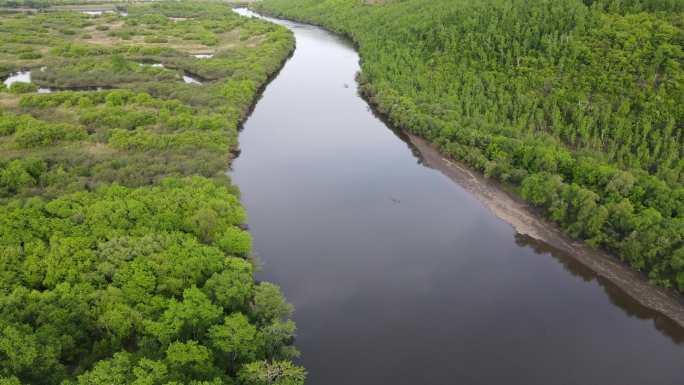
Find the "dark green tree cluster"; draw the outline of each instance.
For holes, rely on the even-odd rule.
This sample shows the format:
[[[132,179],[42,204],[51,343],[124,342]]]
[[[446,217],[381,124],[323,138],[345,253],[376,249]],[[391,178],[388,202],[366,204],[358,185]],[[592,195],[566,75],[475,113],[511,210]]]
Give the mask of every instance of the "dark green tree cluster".
[[[684,2],[680,0],[513,0],[398,0],[376,1],[329,0],[266,0],[257,7],[273,14],[317,23],[349,36],[358,44],[363,61],[359,79],[364,96],[394,125],[424,137],[437,144],[444,153],[510,185],[571,235],[613,252],[659,284],[684,290],[684,47]]]
[[[292,309],[284,300],[278,288],[270,283],[254,284],[252,264],[247,260],[251,245],[250,234],[237,227],[245,221],[245,214],[232,190],[203,178],[166,179],[156,186],[131,189],[115,185],[101,188],[94,192],[79,192],[49,201],[36,198],[0,206],[0,293],[0,375],[33,384],[105,384],[232,383],[237,378],[251,378],[262,374],[254,366],[284,365],[283,377],[303,378],[302,370],[284,363],[297,353],[290,346],[294,331],[293,322],[286,320]]]
[[[258,90],[278,68],[294,47],[293,37],[285,28],[237,16],[225,4],[175,1],[127,7],[128,16],[115,13],[92,16],[76,12],[10,13],[0,15],[0,76],[19,70],[31,70],[31,83],[16,83],[0,92],[0,385],[42,384],[49,385],[183,385],[303,385],[305,370],[293,364],[295,327],[290,318],[292,310],[275,284],[254,282],[250,235],[243,229],[246,219],[235,189],[224,173],[237,146],[237,129],[257,97]],[[184,74],[200,77],[203,84],[183,84]],[[196,51],[215,53],[211,58],[195,58]],[[51,88],[52,93],[37,93],[37,85]]]

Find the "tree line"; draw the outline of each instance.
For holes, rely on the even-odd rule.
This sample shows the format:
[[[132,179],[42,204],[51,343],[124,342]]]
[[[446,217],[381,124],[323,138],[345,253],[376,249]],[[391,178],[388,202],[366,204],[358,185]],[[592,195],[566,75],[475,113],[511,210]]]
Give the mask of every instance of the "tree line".
[[[257,6],[267,13],[320,24],[350,37],[357,44],[363,61],[359,80],[363,94],[393,125],[424,137],[437,144],[444,153],[508,185],[562,227],[569,235],[610,251],[644,273],[656,284],[684,290],[684,102],[684,30],[681,20],[684,15],[684,3],[680,0],[513,0],[414,0],[371,2],[344,0],[266,0]]]

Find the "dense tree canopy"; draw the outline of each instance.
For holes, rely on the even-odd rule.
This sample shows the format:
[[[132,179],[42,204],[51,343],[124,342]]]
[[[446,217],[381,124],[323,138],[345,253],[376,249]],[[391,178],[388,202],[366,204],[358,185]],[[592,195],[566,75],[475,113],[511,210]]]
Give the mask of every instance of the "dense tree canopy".
[[[317,23],[347,35],[357,43],[363,60],[359,78],[363,93],[392,124],[432,140],[446,154],[508,184],[572,235],[613,252],[663,286],[684,287],[684,138],[684,0],[396,0],[374,1],[338,0],[266,0],[257,6],[268,13]]]
[[[84,384],[196,384],[302,385],[306,373],[289,360],[298,355],[292,344],[296,327],[290,319],[292,310],[275,284],[254,282],[250,234],[244,230],[245,213],[225,172],[237,143],[237,129],[256,97],[258,90],[293,50],[294,40],[285,28],[237,16],[227,6],[214,3],[167,2],[127,7],[127,14],[111,13],[95,16],[72,12],[0,14],[0,76],[21,69],[31,71],[31,83],[15,83],[0,93],[0,384]],[[201,79],[201,84],[185,84],[181,76],[189,74]],[[37,93],[37,85],[50,88],[52,93]],[[211,51],[213,57],[194,57]]]
[[[231,189],[197,177],[190,179],[166,179],[156,186],[131,189],[115,185],[88,192],[73,193],[50,201],[34,198],[0,207],[0,239],[2,243],[2,264],[0,328],[3,334],[0,350],[0,369],[28,383],[54,384],[66,379],[73,373],[84,373],[77,381],[86,383],[115,366],[124,378],[140,378],[156,383],[220,380],[225,383],[230,375],[236,375],[244,364],[264,359],[281,360],[291,358],[294,352],[288,345],[295,330],[288,318],[291,309],[284,301],[278,288],[268,283],[254,284],[251,263],[244,259],[245,247],[235,250],[222,245],[223,238],[249,238],[248,234],[237,227],[246,220],[244,212]],[[157,373],[153,382],[146,372],[151,365]]]

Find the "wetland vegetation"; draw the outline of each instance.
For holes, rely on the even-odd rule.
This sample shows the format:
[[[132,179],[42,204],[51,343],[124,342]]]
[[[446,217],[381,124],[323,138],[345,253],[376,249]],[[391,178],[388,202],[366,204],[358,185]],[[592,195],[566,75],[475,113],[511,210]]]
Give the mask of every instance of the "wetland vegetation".
[[[237,191],[224,173],[238,147],[237,130],[270,76],[276,73],[295,46],[292,34],[283,27],[238,16],[226,4],[194,2],[162,2],[146,5],[125,5],[125,12],[90,14],[77,11],[0,13],[0,78],[21,71],[30,71],[30,82],[17,81],[0,91],[0,384],[302,384],[306,373],[289,361],[298,354],[291,345],[296,327],[289,318],[292,310],[275,284],[254,282],[250,235],[244,230],[246,219]],[[201,80],[201,84],[184,82],[184,75]]]
[[[293,310],[275,284],[255,281],[252,242],[238,190],[225,173],[238,151],[238,131],[262,89],[294,49],[293,33],[281,26],[235,15],[225,3],[181,1],[107,5],[105,12],[70,0],[0,0],[0,161],[0,385],[41,384],[186,384],[303,385],[307,373],[295,361]],[[309,363],[315,383],[392,383],[445,382],[478,377],[524,383],[549,383],[564,368],[569,382],[604,383],[601,378],[619,378],[625,383],[678,378],[681,330],[617,292],[609,294],[613,306],[594,290],[590,273],[578,283],[549,260],[530,259],[524,243],[512,248],[510,234],[451,184],[423,168],[372,114],[351,86],[358,58],[349,47],[317,28],[285,23],[296,29],[304,50],[256,117],[256,147],[236,177],[251,191],[244,199],[269,242],[262,243],[278,273],[269,272],[304,307]],[[474,0],[265,0],[256,7],[272,14],[318,24],[350,37],[360,50],[362,71],[357,75],[362,95],[393,125],[428,139],[443,153],[504,184],[577,239],[614,253],[660,286],[684,290],[684,118],[683,8],[680,0]],[[634,358],[630,342],[654,353]],[[665,333],[653,336],[651,320]],[[497,371],[479,365],[495,362]]]

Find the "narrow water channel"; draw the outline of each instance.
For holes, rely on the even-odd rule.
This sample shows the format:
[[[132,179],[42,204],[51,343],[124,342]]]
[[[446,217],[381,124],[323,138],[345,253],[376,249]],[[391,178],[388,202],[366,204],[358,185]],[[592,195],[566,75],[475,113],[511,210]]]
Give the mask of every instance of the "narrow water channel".
[[[518,234],[460,186],[437,171],[424,166],[418,154],[373,114],[358,94],[354,79],[360,60],[349,43],[317,27],[276,20],[296,33],[297,51],[269,86],[240,134],[241,154],[233,164],[232,177],[241,190],[257,255],[264,266],[257,278],[278,283],[296,308],[297,344],[312,385],[445,385],[449,384],[592,385],[672,385],[684,383],[684,331],[666,318],[642,306],[562,252]]]

